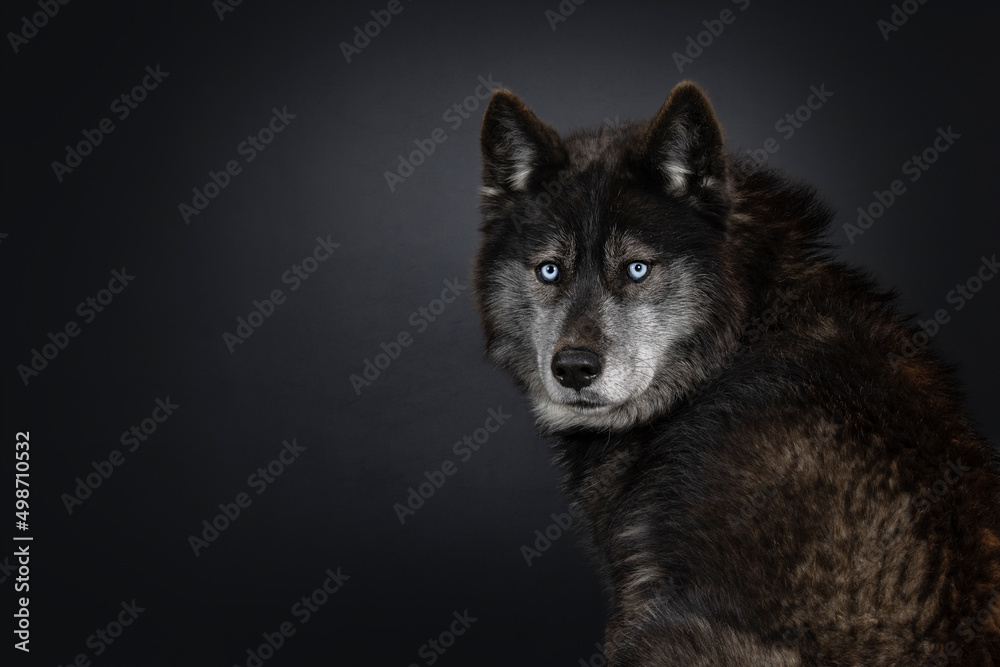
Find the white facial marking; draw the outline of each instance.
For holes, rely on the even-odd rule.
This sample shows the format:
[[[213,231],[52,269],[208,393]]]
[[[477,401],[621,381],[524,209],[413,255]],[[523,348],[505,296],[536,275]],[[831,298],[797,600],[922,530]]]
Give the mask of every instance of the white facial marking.
[[[701,320],[699,304],[705,300],[703,289],[695,272],[681,261],[658,269],[668,271],[671,289],[661,303],[636,303],[608,297],[597,303],[590,315],[605,342],[599,351],[603,364],[602,372],[591,384],[578,390],[563,386],[551,373],[551,364],[571,307],[567,300],[553,307],[536,305],[531,335],[536,355],[538,390],[533,393],[535,414],[542,424],[555,429],[584,426],[600,428],[627,427],[662,404],[662,397],[644,397],[659,373],[671,365],[682,366],[686,361],[671,356],[681,340],[693,333]]]

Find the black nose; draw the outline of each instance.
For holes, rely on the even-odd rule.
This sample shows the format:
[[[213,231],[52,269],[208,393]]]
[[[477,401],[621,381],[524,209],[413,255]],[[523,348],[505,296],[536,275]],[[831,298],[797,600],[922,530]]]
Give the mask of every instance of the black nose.
[[[563,386],[578,390],[591,384],[600,374],[602,370],[601,358],[593,352],[585,349],[564,349],[554,354],[551,365],[551,370],[554,376]]]

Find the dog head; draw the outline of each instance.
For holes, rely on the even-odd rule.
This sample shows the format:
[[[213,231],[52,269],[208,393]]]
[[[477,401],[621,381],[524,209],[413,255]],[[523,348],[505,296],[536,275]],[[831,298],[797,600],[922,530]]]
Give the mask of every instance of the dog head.
[[[512,374],[532,400],[540,425],[550,430],[581,428],[626,428],[661,414],[710,372],[711,348],[727,337],[729,270],[723,251],[731,198],[721,130],[706,96],[693,84],[684,83],[675,88],[657,115],[648,123],[628,123],[561,137],[508,90],[495,91],[483,118],[482,242],[473,278],[490,357]]]

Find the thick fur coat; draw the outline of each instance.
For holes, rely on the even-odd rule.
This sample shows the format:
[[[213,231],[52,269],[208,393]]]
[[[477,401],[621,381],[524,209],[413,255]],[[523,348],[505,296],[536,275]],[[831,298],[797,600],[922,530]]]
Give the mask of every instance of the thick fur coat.
[[[834,260],[821,239],[832,215],[812,190],[730,156],[708,99],[694,84],[682,83],[652,120],[560,136],[506,89],[495,92],[483,120],[482,243],[473,276],[489,357],[510,372],[531,401],[541,430],[550,436],[569,500],[584,518],[583,530],[611,596],[605,639],[609,666],[1000,665],[1000,479],[994,450],[967,419],[951,372],[927,345],[927,337],[869,277]]]

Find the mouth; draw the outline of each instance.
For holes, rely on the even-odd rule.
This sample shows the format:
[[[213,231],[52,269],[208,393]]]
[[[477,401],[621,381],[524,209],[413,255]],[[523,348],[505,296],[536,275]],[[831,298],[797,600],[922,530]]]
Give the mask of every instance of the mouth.
[[[563,403],[563,405],[576,411],[588,413],[601,411],[610,408],[611,404],[589,401],[581,400],[571,402]]]

